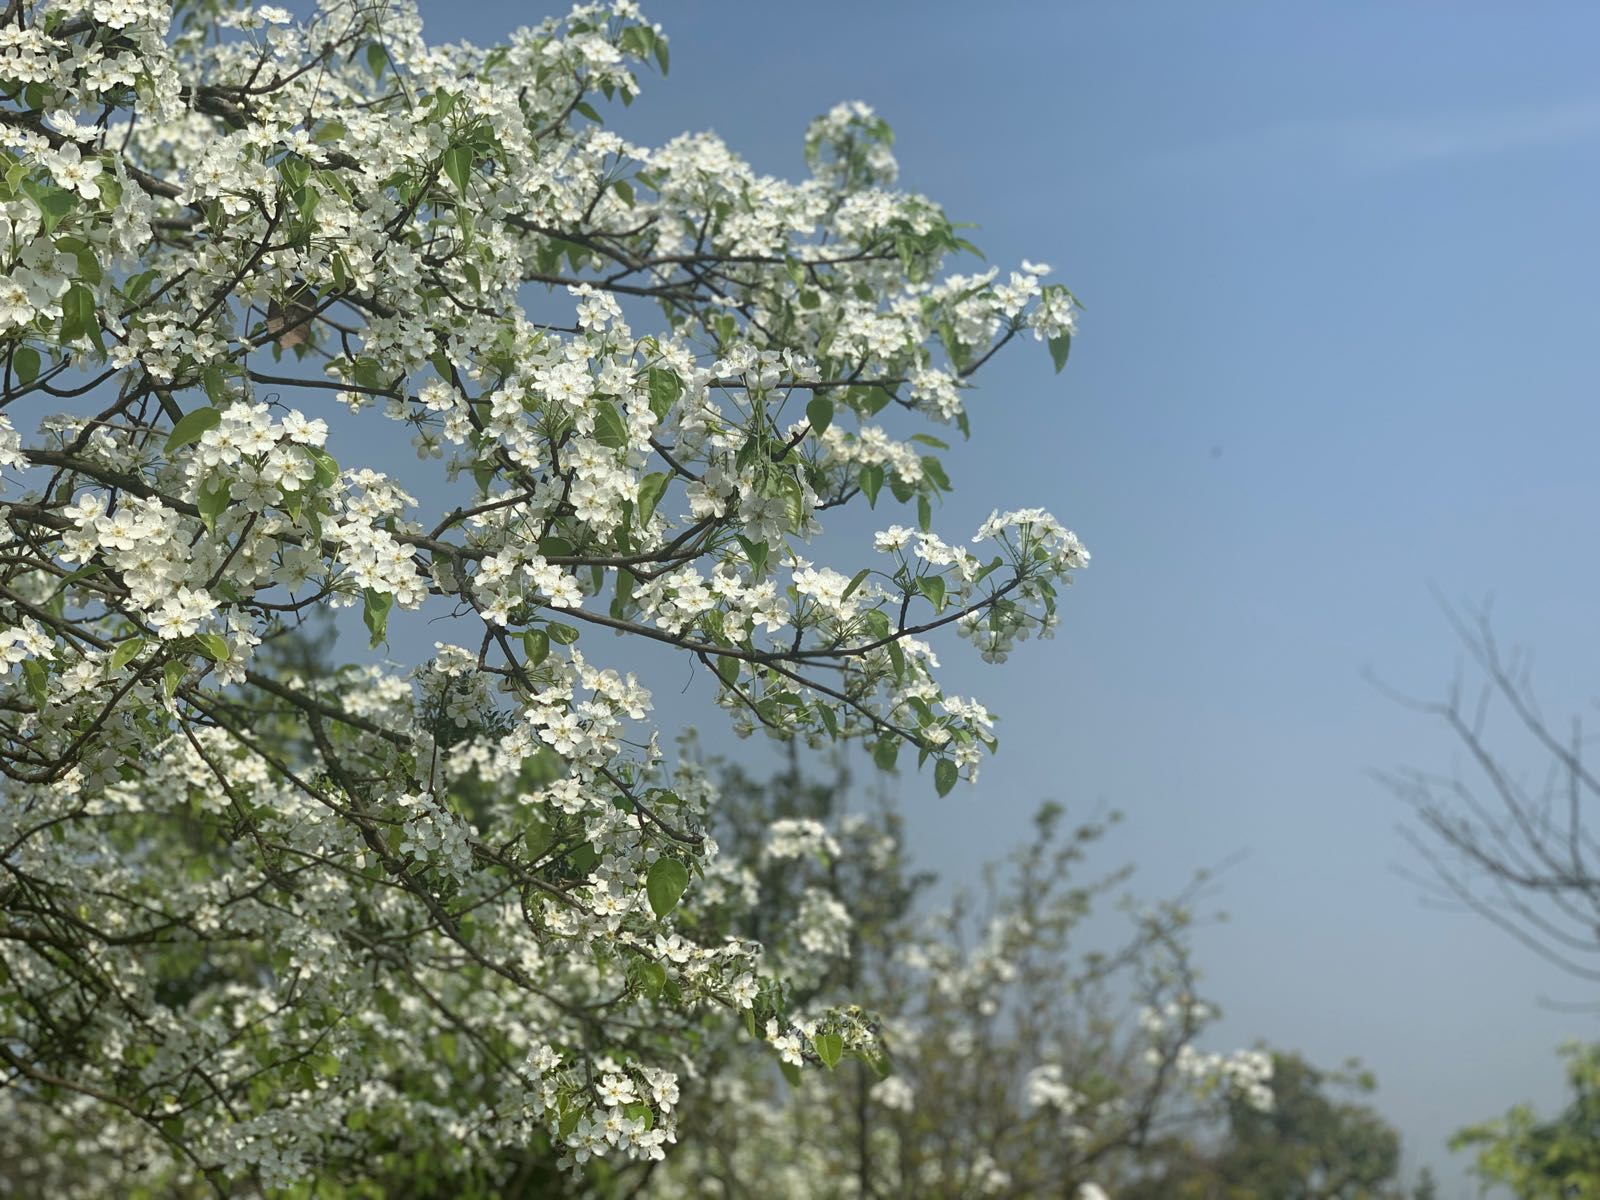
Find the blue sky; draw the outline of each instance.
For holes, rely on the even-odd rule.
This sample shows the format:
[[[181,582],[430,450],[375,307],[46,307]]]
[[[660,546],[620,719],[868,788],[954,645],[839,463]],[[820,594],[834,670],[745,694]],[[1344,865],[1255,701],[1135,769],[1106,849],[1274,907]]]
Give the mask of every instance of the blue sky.
[[[1058,379],[1041,346],[1002,357],[971,401],[974,439],[949,456],[957,491],[939,523],[969,529],[995,505],[1043,504],[1080,532],[1096,558],[1066,599],[1061,635],[994,669],[955,655],[950,678],[1003,714],[1002,749],[977,786],[937,801],[923,779],[902,786],[919,855],[955,879],[1024,837],[1035,802],[1053,796],[1080,813],[1104,803],[1128,814],[1106,855],[1136,862],[1145,895],[1176,892],[1196,869],[1248,851],[1223,877],[1219,901],[1233,919],[1199,935],[1208,990],[1228,1012],[1217,1046],[1265,1039],[1330,1064],[1358,1054],[1380,1077],[1379,1107],[1406,1133],[1409,1164],[1442,1167],[1451,1196],[1472,1194],[1442,1147],[1449,1131],[1527,1098],[1551,1108],[1561,1095],[1557,1042],[1596,1035],[1593,1018],[1540,1007],[1591,996],[1473,916],[1429,910],[1395,868],[1419,864],[1397,832],[1405,811],[1367,772],[1404,763],[1448,768],[1452,750],[1423,719],[1392,704],[1361,678],[1366,667],[1411,692],[1438,693],[1460,657],[1428,587],[1466,603],[1494,594],[1500,632],[1539,649],[1538,676],[1550,711],[1587,708],[1600,673],[1595,637],[1596,375],[1600,89],[1592,68],[1600,15],[1591,5],[862,3],[761,4],[684,0],[647,7],[671,37],[673,70],[615,123],[641,142],[711,127],[764,172],[797,174],[805,122],[842,98],[870,102],[896,127],[903,185],[940,200],[999,264],[1046,260],[1088,306],[1071,364]],[[488,40],[544,10],[519,4],[422,2],[431,38]]]

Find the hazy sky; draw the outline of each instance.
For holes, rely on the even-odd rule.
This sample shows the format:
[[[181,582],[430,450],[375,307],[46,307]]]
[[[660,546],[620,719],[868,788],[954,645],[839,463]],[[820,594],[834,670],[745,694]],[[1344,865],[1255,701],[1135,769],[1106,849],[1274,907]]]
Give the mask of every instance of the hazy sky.
[[[919,855],[957,879],[1024,837],[1034,803],[1051,796],[1082,813],[1103,802],[1128,814],[1101,864],[1135,861],[1145,895],[1175,892],[1195,869],[1249,851],[1223,878],[1219,901],[1234,918],[1198,937],[1208,990],[1228,1011],[1216,1048],[1264,1039],[1329,1064],[1357,1054],[1379,1075],[1378,1105],[1406,1134],[1408,1163],[1443,1166],[1450,1196],[1470,1194],[1442,1145],[1451,1130],[1528,1098],[1550,1108],[1562,1094],[1557,1043],[1597,1035],[1594,1018],[1542,1009],[1539,999],[1589,1000],[1589,993],[1472,916],[1428,910],[1395,867],[1418,864],[1395,830],[1406,814],[1367,771],[1403,763],[1449,767],[1452,750],[1422,718],[1391,705],[1361,678],[1364,667],[1413,692],[1440,691],[1459,657],[1427,587],[1467,602],[1495,594],[1500,631],[1535,646],[1549,707],[1588,706],[1600,667],[1595,641],[1597,478],[1596,197],[1600,192],[1600,9],[1578,4],[868,3],[676,2],[646,7],[671,36],[672,70],[614,123],[630,138],[655,143],[685,129],[714,129],[763,172],[798,174],[805,122],[842,98],[870,102],[896,127],[903,186],[934,196],[1003,267],[1026,257],[1051,263],[1088,306],[1071,364],[1057,379],[1041,346],[1002,356],[970,402],[974,439],[948,457],[957,492],[937,524],[968,531],[995,505],[1044,504],[1080,533],[1096,557],[1064,602],[1061,634],[995,669],[953,653],[949,681],[1002,713],[1002,749],[977,786],[937,801],[926,779],[902,785]],[[546,12],[539,4],[422,2],[431,38],[487,41]]]

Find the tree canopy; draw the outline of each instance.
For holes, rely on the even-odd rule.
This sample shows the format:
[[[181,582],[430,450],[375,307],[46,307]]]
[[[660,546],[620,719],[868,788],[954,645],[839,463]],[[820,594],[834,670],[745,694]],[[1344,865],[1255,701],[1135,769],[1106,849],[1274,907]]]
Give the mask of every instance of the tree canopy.
[[[1232,1101],[1225,1127],[1215,1140],[1175,1138],[1153,1147],[1141,1164],[1142,1178],[1118,1194],[1126,1200],[1406,1200],[1407,1195],[1425,1197],[1433,1185],[1426,1173],[1410,1194],[1399,1183],[1401,1137],[1391,1124],[1370,1106],[1356,1098],[1375,1090],[1376,1080],[1358,1067],[1336,1072],[1316,1067],[1297,1054],[1273,1054],[1271,1076],[1274,1103],[1267,1109]]]
[[[849,803],[848,778],[809,777],[796,766],[762,786],[738,770],[720,772],[716,811],[747,895],[727,894],[720,913],[738,933],[760,938],[807,998],[862,1004],[877,1016],[891,1070],[841,1061],[832,1073],[790,1071],[788,1082],[729,1045],[711,1082],[686,1104],[681,1145],[652,1180],[651,1194],[665,1199],[761,1196],[774,1200],[1000,1198],[1121,1196],[1155,1142],[1210,1131],[1238,1106],[1259,1112],[1273,1108],[1272,1057],[1261,1049],[1211,1053],[1201,1047],[1220,1012],[1201,997],[1190,944],[1193,894],[1154,904],[1122,895],[1130,871],[1091,868],[1115,814],[1070,824],[1061,805],[1043,804],[1023,845],[981,871],[982,886],[935,898],[932,877],[915,869],[901,841],[899,812],[884,802]],[[1116,900],[1126,924],[1119,934],[1093,928],[1096,908]],[[808,912],[833,912],[831,935],[823,937]]]
[[[718,860],[703,779],[664,748],[635,659],[647,641],[698,667],[737,729],[868,746],[879,767],[917,763],[945,794],[997,744],[986,707],[941,689],[931,636],[957,632],[990,662],[1055,625],[1058,591],[1088,559],[1077,538],[1041,508],[1009,508],[952,540],[933,532],[951,430],[967,435],[966,392],[982,365],[1015,340],[1042,342],[1061,368],[1074,331],[1075,299],[1038,265],[990,269],[935,202],[897,189],[889,127],[862,104],[839,105],[805,132],[806,179],[759,176],[710,134],[635,147],[604,127],[606,102],[631,103],[669,62],[668,39],[628,1],[580,7],[488,46],[430,44],[406,0],[321,0],[310,17],[227,0],[17,0],[0,11],[0,460],[6,540],[0,562],[0,1124],[42,1189],[70,1145],[118,1195],[360,1186],[380,1164],[450,1172],[502,1145],[547,1144],[564,1167],[659,1160],[674,1140],[680,1096],[719,1027],[744,1025],[789,1068],[885,1061],[871,1016],[847,1004],[810,1005],[749,934],[705,922]],[[340,642],[332,664],[303,650],[308,619],[333,608],[360,611],[374,649],[409,632],[439,642],[422,662],[374,663]],[[894,509],[857,559],[830,566],[805,544],[846,506]],[[836,913],[822,905],[793,917],[822,946],[838,935]]]
[[[1516,1105],[1502,1118],[1462,1129],[1451,1141],[1452,1148],[1475,1150],[1475,1171],[1484,1183],[1508,1186],[1520,1200],[1593,1200],[1600,1195],[1600,1046],[1571,1043],[1561,1049],[1567,1064],[1567,1079],[1573,1095],[1569,1106],[1552,1118],[1540,1119],[1530,1104]]]

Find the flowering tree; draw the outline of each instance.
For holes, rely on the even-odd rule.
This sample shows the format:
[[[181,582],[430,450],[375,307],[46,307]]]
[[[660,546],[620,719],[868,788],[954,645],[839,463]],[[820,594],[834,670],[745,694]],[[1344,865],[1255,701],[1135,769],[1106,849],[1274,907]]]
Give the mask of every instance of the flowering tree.
[[[747,1021],[793,1065],[883,1059],[869,1019],[845,1006],[794,1017],[793,989],[748,937],[727,937],[684,917],[716,862],[703,796],[662,753],[627,647],[648,640],[704,667],[736,726],[811,740],[867,741],[881,767],[915,756],[945,793],[995,745],[987,710],[941,690],[927,634],[949,626],[992,661],[1054,624],[1057,589],[1088,559],[1074,536],[1037,508],[993,516],[966,549],[930,532],[948,477],[921,422],[967,430],[963,391],[1002,346],[1030,334],[1065,362],[1075,302],[1040,269],[948,275],[946,257],[972,250],[933,202],[894,190],[889,129],[861,105],[841,106],[811,127],[802,183],[759,177],[709,135],[638,148],[604,129],[596,102],[636,97],[641,70],[669,65],[666,39],[624,0],[521,31],[494,48],[428,46],[409,2],[323,0],[310,20],[226,0],[15,0],[0,11],[1,449],[6,539],[0,566],[0,1061],[4,1138],[92,1155],[103,1187],[243,1193],[308,1178],[359,1180],[413,1147],[471,1162],[485,1147],[546,1143],[568,1163],[658,1159],[673,1139],[680,1085],[720,1021]],[[426,614],[450,638],[414,668],[312,668],[294,645],[308,614],[359,607],[375,646]],[[906,505],[864,560],[836,570],[801,555],[834,508]],[[406,479],[382,470],[380,418],[408,428],[423,466]],[[417,1154],[414,1178],[456,1169]]]
[[[1164,1138],[1152,1144],[1143,1156],[1141,1178],[1117,1192],[1118,1200],[1243,1200],[1260,1197],[1288,1200],[1427,1200],[1436,1188],[1426,1168],[1410,1188],[1400,1182],[1401,1142],[1399,1132],[1363,1098],[1377,1089],[1376,1080],[1353,1060],[1340,1070],[1320,1069],[1294,1053],[1275,1053],[1272,1057],[1273,1106],[1266,1112],[1238,1102],[1231,1107],[1225,1127],[1212,1136],[1197,1138]]]
[[[1099,819],[1070,829],[1056,804],[1040,808],[1029,842],[983,872],[983,887],[931,912],[913,902],[931,880],[907,863],[894,810],[846,811],[844,782],[807,779],[794,765],[764,788],[735,771],[724,778],[716,808],[728,853],[702,890],[697,918],[762,940],[807,1010],[854,998],[878,1014],[887,1052],[881,1060],[839,1065],[834,1075],[804,1071],[805,1040],[770,1026],[764,1033],[781,1051],[789,1082],[729,1046],[714,1059],[710,1082],[685,1100],[682,1147],[657,1171],[648,1194],[666,1199],[759,1196],[773,1200],[1012,1197],[1102,1200],[1145,1176],[1153,1147],[1223,1123],[1236,1111],[1273,1111],[1272,1057],[1265,1052],[1207,1053],[1199,1047],[1217,1012],[1199,998],[1188,942],[1192,916],[1185,903],[1125,904],[1130,933],[1108,949],[1084,928],[1097,902],[1121,890],[1127,870],[1085,877],[1086,858],[1112,821]]]

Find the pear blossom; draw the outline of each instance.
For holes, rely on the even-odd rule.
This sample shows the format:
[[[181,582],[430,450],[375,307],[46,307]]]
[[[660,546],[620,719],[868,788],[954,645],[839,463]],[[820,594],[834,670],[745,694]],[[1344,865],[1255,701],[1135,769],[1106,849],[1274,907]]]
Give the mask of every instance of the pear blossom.
[[[670,63],[667,36],[630,0],[580,5],[487,47],[430,43],[414,0],[322,0],[314,6],[27,0],[0,17],[0,74],[29,117],[7,124],[0,187],[0,332],[7,334],[0,437],[10,555],[0,567],[0,879],[22,879],[0,1016],[13,1087],[0,1094],[0,1140],[57,1148],[69,1126],[109,1195],[366,1188],[357,1168],[415,1143],[487,1162],[493,1147],[548,1146],[566,1169],[670,1160],[717,1030],[759,1031],[739,1053],[816,1075],[841,1054],[881,1063],[880,1030],[847,999],[803,1005],[798,984],[847,961],[860,925],[844,900],[817,881],[800,891],[782,952],[700,917],[721,903],[755,903],[758,871],[804,872],[838,858],[848,839],[796,817],[738,863],[719,849],[711,788],[670,738],[681,715],[649,690],[631,653],[674,654],[740,733],[871,746],[879,761],[921,762],[941,793],[997,747],[987,708],[943,692],[940,655],[960,637],[992,661],[1057,628],[1059,594],[1089,559],[1075,535],[1040,508],[1000,510],[970,545],[932,528],[950,479],[924,424],[970,421],[978,365],[1026,330],[1052,343],[1075,329],[1075,303],[1036,266],[965,270],[955,223],[931,199],[900,189],[888,124],[862,103],[835,106],[804,133],[805,177],[767,177],[711,133],[638,146],[599,125],[596,106],[639,99]],[[847,505],[897,507],[867,568],[828,536]],[[51,1148],[35,1192],[65,1195]],[[1222,1066],[1230,1087],[1266,1083]]]

